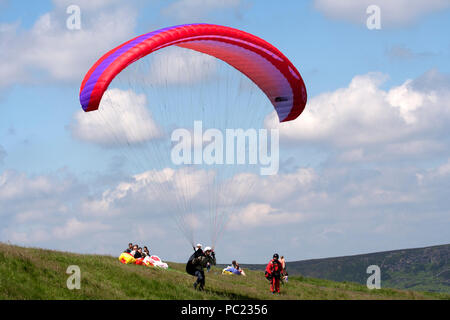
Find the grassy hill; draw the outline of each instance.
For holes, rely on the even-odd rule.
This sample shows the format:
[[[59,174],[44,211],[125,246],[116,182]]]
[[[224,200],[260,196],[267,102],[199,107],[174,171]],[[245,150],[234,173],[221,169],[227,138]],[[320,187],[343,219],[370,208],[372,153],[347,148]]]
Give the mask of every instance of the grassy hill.
[[[342,257],[308,260],[302,261],[288,262],[287,266],[290,275],[301,275],[309,277],[325,279],[336,281],[347,281],[365,284],[368,276],[366,270],[369,265],[378,265],[381,270],[381,286],[392,288],[422,291],[443,292],[450,293],[450,244],[437,246],[390,251]],[[247,265],[247,267],[256,270],[261,270],[266,266],[260,265]]]
[[[207,273],[206,290],[202,292],[195,291],[192,286],[194,278],[184,272],[184,264],[169,263],[170,269],[164,270],[134,265],[122,265],[116,257],[106,256],[77,254],[32,248],[25,248],[0,243],[0,299],[163,299],[167,300],[202,299],[337,299],[450,299],[449,294],[406,291],[391,289],[369,290],[363,285],[352,283],[341,283],[325,280],[301,277],[290,277],[289,283],[283,285],[281,295],[273,296],[269,293],[267,281],[264,279],[263,272],[246,270],[247,277],[221,275],[221,269],[213,268],[211,272]],[[69,276],[66,272],[68,265],[78,265],[81,271],[81,290],[67,290],[66,283]]]

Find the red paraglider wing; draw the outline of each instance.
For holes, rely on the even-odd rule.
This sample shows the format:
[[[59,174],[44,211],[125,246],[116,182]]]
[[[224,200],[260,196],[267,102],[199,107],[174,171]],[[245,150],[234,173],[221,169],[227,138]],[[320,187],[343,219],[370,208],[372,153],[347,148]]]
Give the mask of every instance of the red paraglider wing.
[[[173,45],[190,49],[213,56],[226,62],[250,78],[266,95],[270,100],[278,115],[280,122],[289,121],[298,117],[304,109],[307,99],[306,89],[301,75],[290,61],[277,49],[267,42],[249,33],[228,27],[208,24],[190,24],[165,28],[145,34],[128,41],[105,54],[91,68],[85,76],[80,89],[80,102],[85,112],[97,110],[104,93],[115,76],[130,64],[147,55],[162,48]]]

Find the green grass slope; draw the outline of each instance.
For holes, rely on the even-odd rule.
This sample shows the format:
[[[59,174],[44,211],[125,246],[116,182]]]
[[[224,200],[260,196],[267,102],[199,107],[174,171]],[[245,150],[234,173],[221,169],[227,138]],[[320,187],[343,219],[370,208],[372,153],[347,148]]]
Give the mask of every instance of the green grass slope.
[[[0,299],[144,299],[185,300],[219,299],[223,300],[244,299],[450,299],[450,295],[445,294],[404,291],[391,289],[369,290],[364,286],[354,283],[340,283],[331,281],[300,277],[291,277],[288,283],[282,286],[282,294],[275,296],[270,294],[268,284],[264,277],[263,272],[246,270],[248,277],[230,276],[222,275],[220,268],[214,268],[206,275],[206,290],[202,292],[193,290],[194,277],[185,273],[183,264],[169,263],[170,268],[166,270],[135,265],[122,265],[116,257],[77,254],[32,248],[25,248],[0,243]],[[78,265],[81,271],[81,289],[69,290],[65,284],[69,276],[66,272],[69,265]]]

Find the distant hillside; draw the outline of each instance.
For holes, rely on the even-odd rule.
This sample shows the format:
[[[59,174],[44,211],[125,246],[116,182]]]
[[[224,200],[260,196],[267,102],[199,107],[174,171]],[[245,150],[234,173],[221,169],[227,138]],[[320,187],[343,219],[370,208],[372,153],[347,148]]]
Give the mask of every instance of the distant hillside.
[[[382,288],[392,288],[425,291],[450,293],[450,244],[422,248],[408,249],[349,256],[319,259],[291,262],[287,262],[287,266],[289,275],[304,275],[302,276],[339,281],[350,281],[365,284],[369,275],[366,272],[368,265],[378,265],[381,270],[381,284]],[[263,265],[246,265],[246,267],[256,270],[262,270]]]
[[[301,277],[290,277],[289,282],[283,285],[281,295],[272,296],[269,291],[268,283],[262,271],[251,271],[245,268],[247,276],[222,275],[220,267],[214,267],[206,275],[206,290],[201,292],[193,290],[194,278],[185,272],[185,264],[169,263],[169,269],[165,270],[135,265],[124,265],[118,261],[117,257],[94,255],[86,255],[33,248],[24,248],[0,243],[0,300],[5,299],[121,299],[184,300],[218,300],[251,299],[257,300],[272,299],[294,300],[305,299],[450,299],[450,294],[407,291],[392,289],[370,290],[364,285],[352,283],[339,283],[334,281]],[[69,290],[66,285],[69,275],[65,272],[70,265],[77,265],[81,272],[81,288],[77,290]]]

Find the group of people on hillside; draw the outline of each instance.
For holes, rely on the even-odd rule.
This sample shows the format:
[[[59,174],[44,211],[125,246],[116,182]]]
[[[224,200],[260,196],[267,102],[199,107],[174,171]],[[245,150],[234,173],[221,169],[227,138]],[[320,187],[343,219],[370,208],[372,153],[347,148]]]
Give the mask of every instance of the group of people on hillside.
[[[204,290],[205,284],[205,275],[204,271],[205,267],[209,271],[211,266],[216,264],[215,250],[208,246],[203,249],[201,244],[197,244],[194,248],[194,252],[190,257],[186,265],[186,272],[191,275],[195,276],[197,278],[193,285],[194,289],[199,290]],[[288,275],[286,269],[286,264],[283,256],[279,257],[278,253],[275,253],[267,265],[265,271],[265,278],[269,281],[271,294],[280,293],[280,282],[283,280],[287,282]],[[137,244],[129,243],[127,248],[124,252],[128,253],[136,259],[143,258],[151,255],[147,247],[148,246],[141,247]],[[240,274],[245,275],[245,274],[236,260],[232,260],[232,267],[240,272]]]
[[[216,259],[214,250],[210,247],[206,247],[202,250],[202,244],[197,244],[195,248],[193,246],[194,252],[189,259],[186,265],[186,272],[198,278],[193,285],[194,289],[203,290],[205,285],[205,277],[204,268],[207,268],[208,272],[211,265],[216,265]],[[288,278],[284,256],[279,257],[278,253],[275,253],[271,261],[267,265],[265,271],[265,276],[269,281],[272,294],[280,293],[280,282],[283,280],[287,282]],[[244,271],[240,267],[236,260],[232,260],[232,267],[237,270],[242,274],[245,275]]]
[[[150,253],[146,245],[143,249],[141,246],[140,248],[138,244],[129,243],[128,246],[128,247],[124,252],[131,254],[135,259],[144,258],[147,256],[150,256]]]

